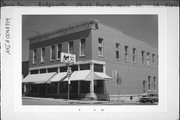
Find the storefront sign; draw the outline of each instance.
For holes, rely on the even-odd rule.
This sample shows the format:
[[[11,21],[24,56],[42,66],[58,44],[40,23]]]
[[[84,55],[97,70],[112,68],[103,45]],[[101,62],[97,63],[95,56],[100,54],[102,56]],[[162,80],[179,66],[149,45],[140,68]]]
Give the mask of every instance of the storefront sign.
[[[67,53],[63,53],[62,51],[61,56],[61,62],[66,63],[75,63],[76,61],[76,55],[71,54]]]

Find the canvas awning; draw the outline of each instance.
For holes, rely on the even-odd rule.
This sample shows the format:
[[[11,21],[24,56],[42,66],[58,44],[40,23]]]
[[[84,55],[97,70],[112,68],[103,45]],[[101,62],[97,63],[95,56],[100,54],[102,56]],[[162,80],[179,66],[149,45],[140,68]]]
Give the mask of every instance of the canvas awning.
[[[49,80],[48,79],[48,83],[53,82],[57,82],[64,79],[67,75],[67,72],[62,72],[57,74]]]
[[[83,70],[81,71],[74,71],[71,76],[70,79],[70,81],[75,81],[84,80],[88,81],[90,80],[86,80],[86,77],[92,72],[89,70]],[[67,78],[63,81],[68,81],[68,78]]]
[[[112,78],[106,74],[101,72],[93,72],[93,73],[91,72],[91,74],[90,74],[86,77],[87,80],[91,80],[92,78],[93,77],[94,80],[110,80]],[[93,75],[93,76],[92,76]]]
[[[22,82],[23,83],[33,83],[38,84],[45,83],[53,77],[56,73],[57,72],[51,72],[53,73],[49,73],[37,74],[30,74],[23,79]]]
[[[70,79],[70,81],[77,81],[81,80],[86,81],[91,81],[92,77],[93,77],[94,80],[109,80],[112,78],[110,77],[104,73],[98,72],[93,72],[92,74],[91,70],[83,70],[81,71],[74,71],[71,76]],[[68,78],[67,78],[63,81],[68,81]]]

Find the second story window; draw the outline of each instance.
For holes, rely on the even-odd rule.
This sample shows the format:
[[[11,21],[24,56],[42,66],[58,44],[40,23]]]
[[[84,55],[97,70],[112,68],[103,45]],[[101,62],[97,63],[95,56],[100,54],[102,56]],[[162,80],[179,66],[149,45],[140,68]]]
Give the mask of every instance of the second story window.
[[[34,49],[33,52],[33,57],[32,62],[34,65],[37,61],[37,49]]]
[[[154,77],[153,80],[153,89],[156,90],[156,77]]]
[[[45,52],[45,48],[41,48],[41,62],[44,62]]]
[[[80,48],[79,53],[80,51],[79,55],[81,56],[85,56],[85,38],[84,38],[80,40]]]
[[[147,66],[151,65],[150,64],[150,54],[151,53],[147,52],[147,59],[146,63],[147,61]]]
[[[151,79],[150,81],[151,77],[149,75],[148,78],[148,90],[151,90]]]
[[[125,62],[128,62],[128,46],[125,46]]]
[[[99,56],[103,56],[103,40],[104,39],[100,38],[98,40],[98,50]]]
[[[133,52],[132,56],[133,58],[133,62],[136,63],[136,55],[137,57],[136,52],[136,48],[133,48]]]
[[[120,60],[120,44],[118,43],[116,43],[116,59]]]
[[[144,66],[145,62],[145,54],[144,56],[145,52],[146,51],[141,51],[142,59],[142,63]]]
[[[59,60],[61,56],[62,49],[62,45],[60,44],[58,44],[57,47],[57,59]]]
[[[155,62],[155,54],[152,54],[152,62]]]
[[[56,60],[55,59],[56,56],[55,51],[55,45],[53,45],[52,47],[51,45],[50,56],[50,61]]]
[[[73,54],[73,41],[70,41],[68,45],[68,53]]]

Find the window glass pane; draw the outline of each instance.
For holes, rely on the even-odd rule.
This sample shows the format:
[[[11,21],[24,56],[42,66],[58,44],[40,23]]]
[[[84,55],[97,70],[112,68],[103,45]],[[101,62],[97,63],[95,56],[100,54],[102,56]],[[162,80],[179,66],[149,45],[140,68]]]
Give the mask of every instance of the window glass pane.
[[[118,43],[116,43],[116,58],[119,59],[120,59],[120,44]]]
[[[72,73],[74,71],[78,71],[78,65],[72,65],[71,67]]]
[[[48,68],[48,72],[57,72],[57,68]]]
[[[65,67],[60,67],[60,72],[67,72],[67,66],[63,66]]]
[[[133,62],[136,62],[136,48],[133,48]]]
[[[81,93],[89,93],[90,89],[90,81],[80,81],[81,87],[80,85],[80,89]]]
[[[58,56],[56,57],[60,58],[61,57],[62,45],[60,44],[58,44]]]
[[[142,56],[142,64],[145,64],[145,60],[144,55],[145,52],[143,51],[141,52]]]
[[[37,49],[34,49],[33,52],[33,63],[36,63],[37,61]]]
[[[31,69],[30,74],[38,74],[38,70],[32,70]]]
[[[80,66],[80,70],[90,70],[90,64],[81,64]]]
[[[85,38],[83,39],[81,39],[80,44],[80,55],[85,55]]]
[[[46,73],[46,69],[40,69],[40,73]]]
[[[51,46],[51,60],[55,60],[55,46]]]
[[[99,56],[103,56],[103,40],[104,39],[100,38],[98,40],[98,50]]]
[[[152,62],[155,62],[155,54],[152,54]]]
[[[66,93],[68,90],[68,82],[66,82],[62,81],[61,83],[60,81],[60,93]]]
[[[94,64],[94,71],[97,72],[103,72],[103,65],[99,64]]]
[[[147,59],[146,63],[147,61],[147,66],[151,65],[150,64],[150,60],[149,62],[150,57],[149,59],[150,54],[151,53],[147,52]]]
[[[45,52],[45,48],[41,48],[41,62],[44,62]]]
[[[128,62],[128,46],[125,46],[125,61]]]
[[[150,81],[150,76],[148,76],[148,90],[152,89],[151,88]]]
[[[70,41],[69,44],[69,48],[68,52],[71,54],[73,54],[73,41]]]

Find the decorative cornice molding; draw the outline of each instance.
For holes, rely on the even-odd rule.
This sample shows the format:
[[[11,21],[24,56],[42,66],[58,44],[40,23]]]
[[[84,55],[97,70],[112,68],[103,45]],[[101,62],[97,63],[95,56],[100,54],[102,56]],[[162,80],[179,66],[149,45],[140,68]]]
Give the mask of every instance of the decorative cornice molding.
[[[95,19],[88,19],[86,20],[80,21],[76,23],[68,25],[68,26],[58,29],[54,31],[48,32],[43,34],[39,34],[35,36],[28,38],[28,40],[38,40],[36,39],[46,40],[54,38],[65,35],[72,33],[77,32],[84,30],[91,29],[97,29],[96,26],[97,23],[98,25],[99,21]]]

